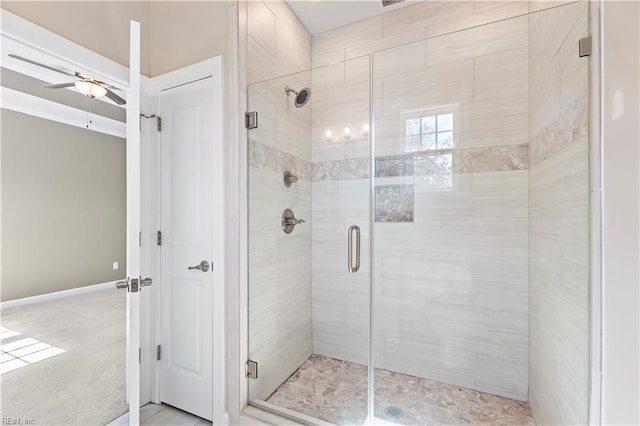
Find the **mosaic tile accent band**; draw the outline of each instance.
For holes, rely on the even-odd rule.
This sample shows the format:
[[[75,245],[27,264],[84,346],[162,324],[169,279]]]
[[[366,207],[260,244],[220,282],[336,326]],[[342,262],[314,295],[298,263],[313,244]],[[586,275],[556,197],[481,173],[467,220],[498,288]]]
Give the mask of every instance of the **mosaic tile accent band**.
[[[504,145],[479,148],[425,151],[394,156],[376,158],[376,177],[385,177],[423,175],[450,175],[454,173],[476,173],[521,170],[526,170],[528,166],[528,143],[517,145]],[[313,163],[313,182],[336,180],[363,179],[369,178],[369,159],[348,159]]]
[[[256,141],[250,140],[249,145],[248,158],[249,166],[264,170],[270,171],[281,174],[288,170],[302,180],[310,180],[311,176],[311,163],[301,158],[279,150]]]
[[[505,171],[524,170],[528,169],[528,144],[520,144],[518,145],[511,145],[493,146],[484,148],[462,149],[454,151],[453,160],[453,173],[475,173]]]
[[[583,95],[565,107],[558,118],[530,141],[529,150],[529,157],[530,165],[533,166],[550,157],[571,145],[582,137],[588,134],[589,116],[589,104],[587,95]]]
[[[529,160],[529,144],[518,145],[503,145],[478,148],[424,151],[393,156],[376,158],[376,177],[389,177],[422,175],[450,175],[454,173],[476,173],[519,170],[527,170]],[[338,180],[368,179],[370,164],[367,158],[348,159],[311,163],[303,159],[252,140],[249,143],[249,166],[282,174],[287,169],[302,179],[318,182]]]
[[[369,178],[370,163],[368,159],[345,159],[347,160],[342,160],[319,162],[313,163],[312,167],[313,171],[313,181],[317,182],[337,180],[364,179]]]

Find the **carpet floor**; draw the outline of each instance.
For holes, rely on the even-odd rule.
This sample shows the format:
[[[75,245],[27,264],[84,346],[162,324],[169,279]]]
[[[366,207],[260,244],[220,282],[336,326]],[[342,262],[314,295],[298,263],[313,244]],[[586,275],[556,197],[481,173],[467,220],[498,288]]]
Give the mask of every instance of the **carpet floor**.
[[[113,288],[52,301],[6,309],[1,312],[0,377],[0,411],[3,418],[16,418],[21,420],[20,424],[53,425],[104,425],[129,410],[125,400],[125,335],[126,309],[125,292]]]

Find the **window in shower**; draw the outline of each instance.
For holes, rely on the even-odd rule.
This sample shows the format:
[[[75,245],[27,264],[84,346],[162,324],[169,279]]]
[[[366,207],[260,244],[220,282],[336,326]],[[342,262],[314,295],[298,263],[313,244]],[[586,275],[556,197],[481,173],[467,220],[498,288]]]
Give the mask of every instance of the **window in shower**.
[[[428,153],[414,154],[413,159],[414,174],[417,181],[424,185],[426,190],[446,190],[453,187],[453,155],[451,151],[442,153]]]
[[[454,116],[453,112],[448,112],[439,114],[426,115],[409,118],[405,120],[405,146],[407,152],[411,152],[433,150],[452,149],[454,145],[454,138],[453,134],[454,126]]]

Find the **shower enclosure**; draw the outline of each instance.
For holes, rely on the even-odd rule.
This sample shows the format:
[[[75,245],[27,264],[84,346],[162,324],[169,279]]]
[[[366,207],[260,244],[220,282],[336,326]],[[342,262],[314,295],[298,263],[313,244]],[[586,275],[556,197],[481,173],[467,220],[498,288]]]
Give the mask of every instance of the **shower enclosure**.
[[[313,65],[303,71],[262,79],[256,74],[248,88],[248,111],[258,112],[257,127],[248,130],[249,184],[249,333],[248,350],[251,372],[248,384],[250,403],[309,423],[361,424],[382,421],[406,424],[481,422],[526,423],[588,422],[589,344],[588,205],[588,58],[578,55],[578,41],[588,34],[588,2],[580,2],[538,10],[528,2],[476,3],[470,20],[452,14],[451,8],[464,8],[468,1],[412,5],[381,21],[392,34],[394,19],[406,27],[397,35],[371,41],[364,39],[363,22],[313,37]],[[249,41],[258,24],[248,12]],[[424,7],[441,20],[424,21]],[[268,61],[250,52],[249,62]]]

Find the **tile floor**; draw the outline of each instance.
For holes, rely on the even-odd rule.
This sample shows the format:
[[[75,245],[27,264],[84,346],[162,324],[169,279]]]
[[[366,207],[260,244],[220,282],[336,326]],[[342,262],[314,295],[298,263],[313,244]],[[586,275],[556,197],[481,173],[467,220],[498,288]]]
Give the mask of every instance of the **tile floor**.
[[[535,425],[527,403],[408,375],[377,369],[376,374],[375,417],[385,422],[407,425],[456,424],[528,425]],[[365,422],[367,414],[367,367],[318,355],[312,355],[295,374],[284,383],[267,399],[269,403],[339,425],[359,425]]]
[[[149,403],[140,408],[140,425],[144,426],[148,425],[153,426],[210,426],[213,424],[206,420],[168,405],[164,404],[157,404]],[[129,426],[128,416],[128,412],[120,417],[107,424],[107,426]]]

